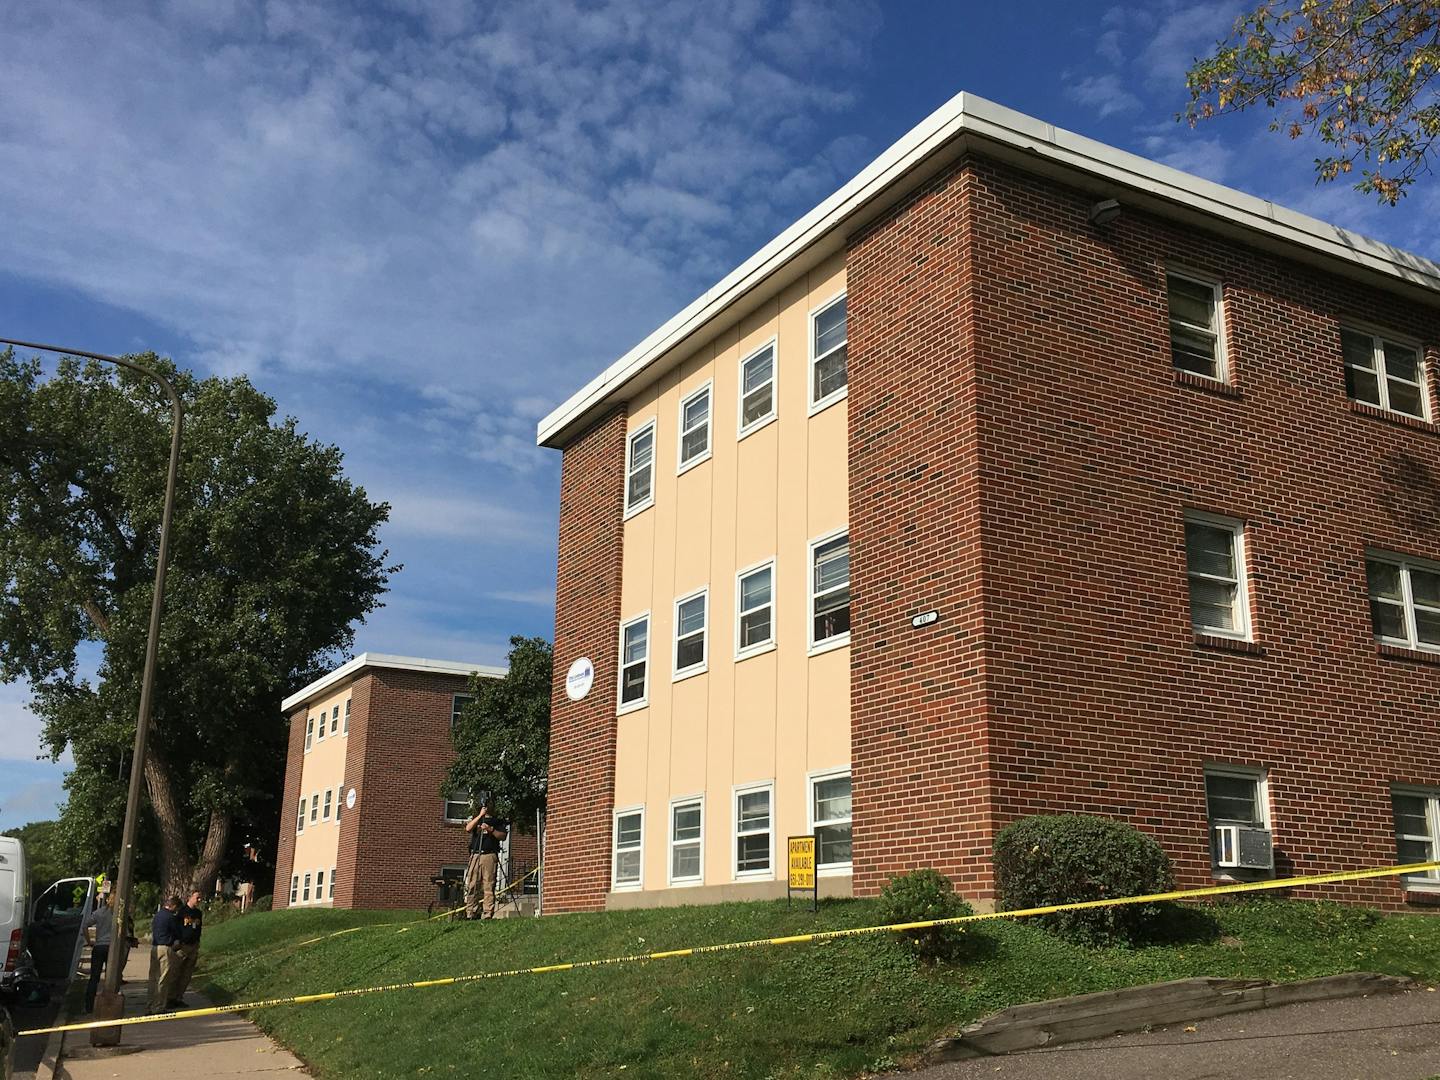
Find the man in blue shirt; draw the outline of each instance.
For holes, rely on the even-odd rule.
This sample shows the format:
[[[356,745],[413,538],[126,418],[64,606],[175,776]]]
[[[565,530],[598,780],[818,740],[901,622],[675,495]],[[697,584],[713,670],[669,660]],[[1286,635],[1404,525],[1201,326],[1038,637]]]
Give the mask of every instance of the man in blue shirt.
[[[149,979],[149,1012],[161,1012],[167,1008],[171,992],[180,968],[178,952],[183,924],[178,913],[181,902],[178,896],[173,895],[166,898],[154,917],[152,924],[152,943]]]

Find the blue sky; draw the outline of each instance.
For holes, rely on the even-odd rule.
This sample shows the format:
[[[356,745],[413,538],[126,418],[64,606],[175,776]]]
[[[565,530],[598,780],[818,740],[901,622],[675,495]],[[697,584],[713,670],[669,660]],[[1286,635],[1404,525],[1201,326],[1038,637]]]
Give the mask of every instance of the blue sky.
[[[533,446],[536,419],[829,192],[956,91],[969,90],[1040,118],[1435,257],[1440,255],[1440,180],[1388,211],[1344,186],[1314,187],[1310,163],[1319,149],[1265,132],[1263,118],[1216,122],[1194,132],[1174,122],[1188,63],[1228,29],[1239,3],[1137,4],[825,1],[481,3],[397,0],[367,6],[254,0],[90,3],[0,5],[0,237],[0,334],[110,352],[157,350],[204,374],[245,372],[315,437],[342,446],[350,475],[394,508],[383,539],[404,566],[383,609],[358,631],[358,649],[497,663],[512,633],[550,635],[559,455]],[[0,829],[54,813],[63,765],[34,761],[39,745],[24,686],[0,686]]]

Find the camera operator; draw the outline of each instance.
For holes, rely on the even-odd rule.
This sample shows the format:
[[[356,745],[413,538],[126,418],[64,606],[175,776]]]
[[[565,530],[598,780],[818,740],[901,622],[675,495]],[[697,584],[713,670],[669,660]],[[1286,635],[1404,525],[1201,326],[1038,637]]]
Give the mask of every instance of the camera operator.
[[[483,919],[493,919],[495,912],[495,886],[501,843],[508,835],[509,821],[491,815],[489,806],[483,803],[477,813],[466,822],[465,829],[470,834],[469,847],[470,854],[464,879],[467,920],[481,917],[481,896],[483,887]]]

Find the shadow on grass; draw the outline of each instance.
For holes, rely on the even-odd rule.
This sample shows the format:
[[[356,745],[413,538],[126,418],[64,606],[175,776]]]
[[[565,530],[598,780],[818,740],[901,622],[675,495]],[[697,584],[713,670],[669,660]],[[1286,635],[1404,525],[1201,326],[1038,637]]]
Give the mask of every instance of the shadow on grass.
[[[1135,939],[1136,945],[1162,945],[1166,946],[1204,944],[1218,941],[1222,933],[1220,921],[1208,907],[1174,903],[1156,904],[1156,913],[1142,925]]]

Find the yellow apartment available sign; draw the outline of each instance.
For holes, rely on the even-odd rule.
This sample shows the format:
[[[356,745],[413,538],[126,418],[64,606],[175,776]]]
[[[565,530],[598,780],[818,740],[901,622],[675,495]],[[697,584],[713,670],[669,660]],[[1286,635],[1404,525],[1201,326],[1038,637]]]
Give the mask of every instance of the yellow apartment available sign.
[[[813,835],[793,836],[788,839],[788,856],[789,889],[794,890],[814,890],[816,883],[816,841]]]

